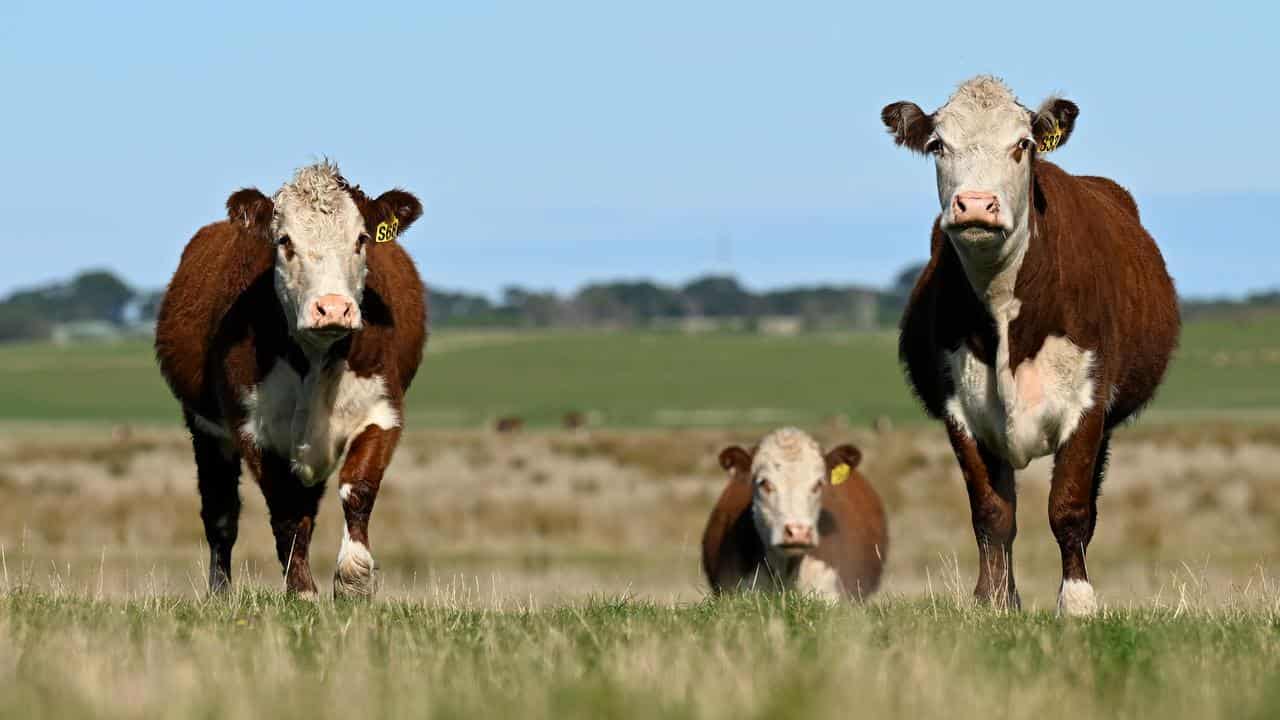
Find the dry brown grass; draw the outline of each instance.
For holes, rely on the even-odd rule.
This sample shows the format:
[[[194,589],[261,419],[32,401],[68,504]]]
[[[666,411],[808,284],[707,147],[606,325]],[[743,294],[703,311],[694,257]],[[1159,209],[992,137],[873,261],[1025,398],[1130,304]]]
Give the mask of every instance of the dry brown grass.
[[[754,434],[718,430],[553,432],[500,435],[488,432],[408,432],[387,477],[371,526],[373,548],[388,588],[407,593],[420,583],[457,577],[533,596],[572,597],[612,590],[665,599],[699,597],[703,592],[697,557],[702,524],[725,479],[714,458],[725,444],[755,442]],[[108,428],[9,427],[0,440],[0,541],[11,567],[26,567],[38,585],[57,567],[63,582],[120,591],[149,572],[164,574],[184,592],[197,592],[202,584],[204,554],[190,451],[181,431],[144,428],[114,439]],[[1102,500],[1099,529],[1090,553],[1091,570],[1106,601],[1149,597],[1176,583],[1193,566],[1209,587],[1225,588],[1257,572],[1277,576],[1274,550],[1280,534],[1280,435],[1273,426],[1214,424],[1208,427],[1140,426],[1119,434]],[[918,427],[878,433],[829,426],[813,430],[825,444],[852,440],[865,450],[864,471],[884,499],[890,520],[891,554],[884,587],[891,593],[917,594],[941,583],[971,584],[975,554],[965,495],[950,449],[938,428]],[[1057,587],[1058,556],[1046,519],[1049,463],[1041,460],[1020,475],[1020,531],[1015,563],[1027,603],[1050,607]],[[238,574],[274,587],[277,576],[263,503],[251,480],[242,483],[245,506],[236,558]],[[336,498],[327,498],[312,556],[318,578],[326,581],[341,529]]]

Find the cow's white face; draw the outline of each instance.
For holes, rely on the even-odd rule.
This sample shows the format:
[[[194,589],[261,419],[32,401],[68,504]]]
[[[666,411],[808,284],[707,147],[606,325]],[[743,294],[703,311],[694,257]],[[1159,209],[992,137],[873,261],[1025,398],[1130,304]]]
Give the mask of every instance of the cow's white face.
[[[818,529],[823,486],[827,481],[827,472],[824,459],[816,442],[800,430],[785,428],[767,435],[760,443],[753,457],[750,475],[753,486],[753,518],[764,547],[792,555],[802,554],[818,544]]]
[[[272,245],[274,256],[274,287],[292,335],[308,351],[323,351],[337,340],[363,328],[361,309],[368,270],[367,260],[373,231],[381,242],[391,242],[422,214],[421,204],[413,195],[402,190],[390,190],[372,201],[343,178],[336,165],[326,161],[302,168],[270,200],[253,187],[239,190],[227,200],[228,218]]]
[[[1032,162],[1036,152],[1049,152],[1064,143],[1072,130],[1079,109],[1069,101],[1051,98],[1035,114],[1019,103],[1007,86],[995,77],[979,76],[962,84],[943,107],[928,116],[911,102],[889,104],[882,112],[882,119],[898,144],[934,157],[940,210],[939,225],[961,252],[992,253],[998,258],[1009,257],[1020,249],[1009,245],[1026,242],[1032,202]]]
[[[275,289],[295,334],[313,343],[335,340],[362,327],[360,308],[367,270],[366,255],[369,238],[364,217],[335,166],[324,163],[299,169],[291,182],[282,187],[273,198],[275,210],[269,234],[276,244]]]

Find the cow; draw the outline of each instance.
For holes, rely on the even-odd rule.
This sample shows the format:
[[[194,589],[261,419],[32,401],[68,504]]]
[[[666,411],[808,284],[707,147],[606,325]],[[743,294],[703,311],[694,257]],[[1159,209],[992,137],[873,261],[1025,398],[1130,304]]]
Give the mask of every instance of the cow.
[[[796,428],[782,428],[767,435],[750,451],[738,446],[727,446],[718,457],[730,477],[709,517],[702,539],[702,567],[714,594],[737,590],[794,590],[831,600],[864,598],[877,590],[888,549],[886,518],[879,497],[857,468],[863,454],[851,444],[838,445],[824,455],[815,439]]]
[[[376,589],[368,526],[381,481],[402,432],[404,396],[420,365],[426,338],[425,290],[413,261],[397,239],[422,215],[421,202],[409,192],[395,188],[372,199],[344,178],[336,165],[327,160],[301,168],[270,198],[255,188],[238,189],[226,200],[227,219],[202,227],[188,243],[158,311],[155,347],[160,370],[178,401],[192,439],[203,523],[210,553],[209,588],[212,595],[230,588],[232,548],[237,537],[241,504],[238,487],[243,460],[264,494],[287,593],[314,599],[318,591],[309,565],[309,549],[326,481],[336,469],[345,527],[333,579],[334,597],[370,597]]]
[[[1134,197],[1109,178],[1071,175],[1043,157],[1069,141],[1080,111],[1072,101],[1051,96],[1035,112],[1022,105],[1000,79],[981,75],[962,84],[942,107],[930,115],[908,101],[885,106],[881,119],[897,144],[934,159],[941,212],[932,226],[931,259],[917,281],[901,320],[899,353],[909,383],[929,416],[943,422],[966,484],[980,563],[975,597],[1002,608],[1020,608],[1011,555],[1016,529],[1015,473],[1037,457],[1054,455],[1049,504],[1049,521],[1061,553],[1062,577],[1057,600],[1059,614],[1077,616],[1096,613],[1097,601],[1084,561],[1095,528],[1098,498],[1113,430],[1151,401],[1179,340],[1180,318],[1174,286],[1158,248],[1142,224]]]

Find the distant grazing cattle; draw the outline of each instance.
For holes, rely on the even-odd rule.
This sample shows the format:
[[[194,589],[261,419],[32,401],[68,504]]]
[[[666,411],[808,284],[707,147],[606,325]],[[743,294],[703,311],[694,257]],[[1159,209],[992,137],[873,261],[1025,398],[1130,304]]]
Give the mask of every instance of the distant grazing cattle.
[[[1052,97],[1034,112],[1023,106],[1000,80],[982,75],[963,84],[942,108],[929,115],[908,101],[885,106],[881,117],[898,144],[935,158],[941,212],[932,229],[932,259],[918,279],[901,322],[900,356],[912,386],[930,415],[944,422],[966,482],[979,552],[979,575],[974,595],[1000,605],[1019,606],[1011,555],[1016,529],[1014,472],[1039,456],[1055,455],[1048,516],[1063,559],[1058,611],[1071,615],[1090,615],[1097,607],[1084,556],[1095,529],[1097,500],[1112,430],[1151,400],[1177,344],[1180,322],[1174,287],[1157,246],[1141,224],[1134,197],[1109,178],[1070,175],[1041,157],[1068,142],[1080,111],[1071,101]]]
[[[585,414],[578,411],[571,411],[564,414],[562,421],[562,425],[564,429],[574,430],[582,428],[587,425],[587,418]]]
[[[345,527],[334,576],[335,596],[369,596],[375,591],[367,525],[382,479],[401,433],[403,397],[421,362],[425,336],[424,290],[413,262],[396,239],[422,214],[421,203],[410,193],[394,189],[372,199],[346,181],[334,164],[325,162],[302,168],[270,199],[256,189],[237,190],[227,201],[228,219],[202,228],[188,244],[158,313],[156,352],[162,372],[180,403],[192,436],[205,530],[211,553],[209,584],[212,592],[228,588],[241,504],[237,488],[243,459],[264,493],[287,591],[314,597],[316,589],[309,563],[309,548],[326,480],[337,467]]]
[[[513,433],[522,430],[524,426],[524,420],[517,416],[505,416],[497,419],[494,426],[496,431],[500,433]]]
[[[792,589],[832,599],[847,597],[862,598],[877,590],[887,552],[886,518],[879,497],[857,469],[862,453],[851,445],[841,445],[823,455],[817,442],[800,430],[785,427],[766,436],[751,452],[734,445],[721,451],[720,464],[731,476],[709,518],[702,540],[703,569],[714,592],[754,589]]]

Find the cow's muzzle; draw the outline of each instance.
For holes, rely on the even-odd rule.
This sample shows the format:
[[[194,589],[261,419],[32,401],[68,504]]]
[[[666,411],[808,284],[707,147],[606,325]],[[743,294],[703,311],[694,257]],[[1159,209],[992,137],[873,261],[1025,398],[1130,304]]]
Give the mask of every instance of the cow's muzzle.
[[[353,298],[337,294],[328,294],[319,297],[309,303],[304,314],[305,322],[302,328],[307,331],[323,334],[343,335],[361,328],[362,320],[359,307]]]

